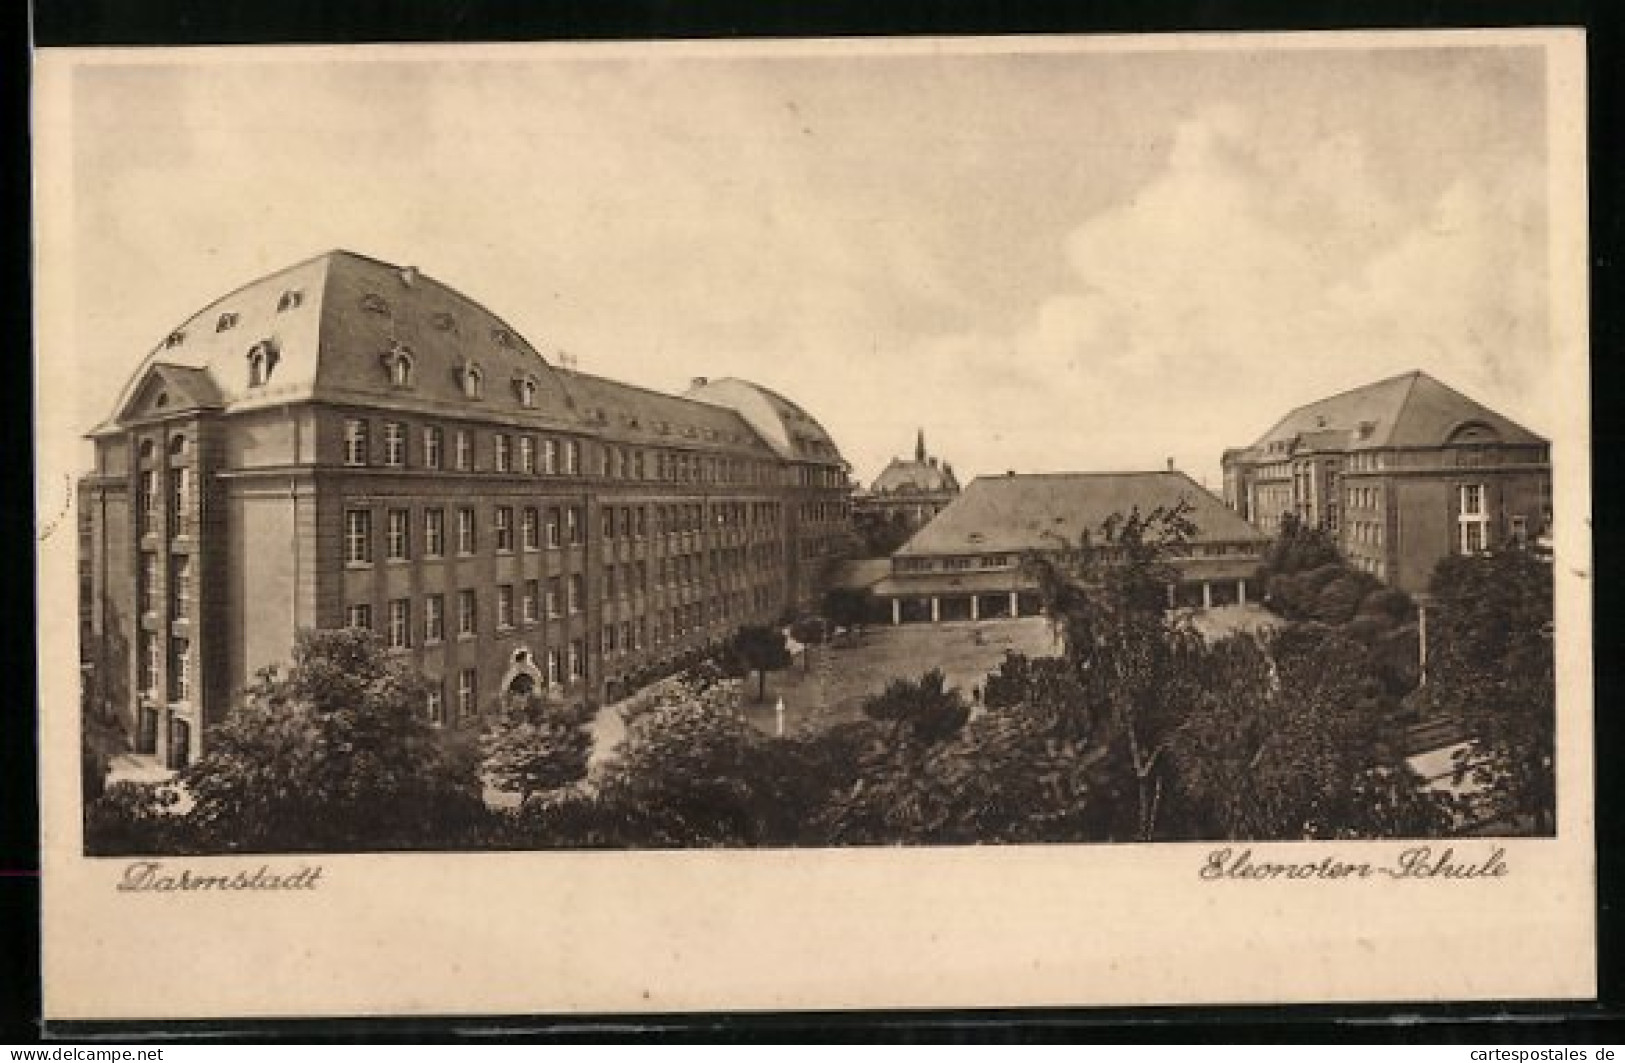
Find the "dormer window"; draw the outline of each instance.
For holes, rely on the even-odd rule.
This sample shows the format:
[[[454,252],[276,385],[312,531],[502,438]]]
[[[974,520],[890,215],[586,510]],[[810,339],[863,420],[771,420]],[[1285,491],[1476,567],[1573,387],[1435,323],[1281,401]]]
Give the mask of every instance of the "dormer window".
[[[380,296],[374,293],[368,293],[362,297],[360,304],[363,309],[369,312],[389,316],[390,310],[388,303]]]
[[[491,338],[493,342],[502,347],[511,349],[516,346],[514,338],[511,332],[506,329],[500,328],[491,329]]]
[[[456,328],[455,318],[450,313],[438,312],[431,315],[431,324],[436,330],[444,332],[454,332]]]
[[[234,312],[222,313],[217,320],[216,332],[223,332],[236,326],[240,316]]]
[[[272,340],[264,340],[251,347],[247,355],[249,374],[248,382],[250,387],[258,387],[267,384],[279,359],[277,344]]]
[[[458,372],[460,384],[465,397],[474,400],[483,399],[483,372],[477,363],[468,362],[459,368]]]
[[[538,388],[538,381],[533,377],[527,375],[514,378],[513,384],[516,396],[521,406],[527,408],[533,408],[536,404]]]
[[[184,330],[176,330],[168,335],[164,342],[165,349],[171,349],[182,344],[187,336]]]
[[[303,290],[293,289],[285,292],[280,297],[277,309],[279,313],[288,311],[297,308],[302,305],[303,297]]]
[[[381,356],[381,361],[387,371],[392,388],[405,389],[413,387],[414,362],[410,350],[404,345],[395,342],[390,349]]]
[[[181,458],[185,456],[187,447],[187,437],[184,435],[175,435],[170,440],[168,444],[168,453],[171,458]]]

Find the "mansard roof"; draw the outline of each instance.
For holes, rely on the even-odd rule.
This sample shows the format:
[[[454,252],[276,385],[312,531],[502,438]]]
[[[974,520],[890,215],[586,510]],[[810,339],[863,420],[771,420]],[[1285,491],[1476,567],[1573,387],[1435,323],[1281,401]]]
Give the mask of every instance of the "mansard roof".
[[[184,374],[205,404],[230,413],[305,401],[364,406],[581,433],[624,442],[768,456],[788,450],[800,454],[803,440],[817,440],[839,459],[826,433],[794,403],[745,381],[728,381],[726,393],[687,400],[556,366],[510,324],[465,295],[411,267],[402,267],[337,249],[263,277],[218,298],[180,324],[149,353],[120,396],[112,418],[95,432],[116,431],[131,417],[153,373]],[[772,414],[763,418],[734,396],[757,396]],[[470,375],[478,378],[478,398],[470,394]],[[391,371],[401,363],[407,370],[401,377]]]
[[[718,379],[696,378],[683,398],[734,410],[755,430],[780,457],[789,460],[838,465],[844,468],[845,462],[828,431],[802,407],[779,393],[750,381],[730,377]]]

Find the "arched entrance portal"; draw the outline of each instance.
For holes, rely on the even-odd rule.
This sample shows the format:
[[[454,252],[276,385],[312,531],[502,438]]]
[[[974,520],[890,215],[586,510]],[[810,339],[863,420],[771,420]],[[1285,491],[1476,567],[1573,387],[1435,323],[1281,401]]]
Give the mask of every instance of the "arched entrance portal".
[[[535,663],[533,655],[527,647],[519,647],[512,651],[510,658],[510,666],[503,676],[500,687],[505,697],[525,698],[541,693],[545,685],[545,680]]]

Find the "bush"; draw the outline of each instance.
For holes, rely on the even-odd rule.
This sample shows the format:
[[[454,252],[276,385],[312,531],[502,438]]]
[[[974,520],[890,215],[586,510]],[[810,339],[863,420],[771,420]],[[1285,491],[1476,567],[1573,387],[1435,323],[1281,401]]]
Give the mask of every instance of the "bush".
[[[85,852],[91,856],[111,856],[181,854],[201,851],[187,821],[175,810],[181,798],[173,785],[166,783],[151,784],[122,781],[108,786],[101,797],[85,805]]]

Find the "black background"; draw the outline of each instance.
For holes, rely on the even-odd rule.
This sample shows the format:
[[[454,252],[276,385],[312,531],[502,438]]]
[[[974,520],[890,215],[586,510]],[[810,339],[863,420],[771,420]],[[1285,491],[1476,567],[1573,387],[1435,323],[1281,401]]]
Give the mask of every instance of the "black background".
[[[7,311],[0,346],[0,385],[10,414],[0,425],[7,495],[0,507],[0,533],[12,546],[0,575],[7,694],[0,702],[0,1039],[0,1044],[40,1040],[38,841],[33,553],[31,324],[28,111],[28,40],[40,46],[85,46],[776,37],[1539,26],[1586,26],[1589,31],[1592,275],[1593,483],[1600,1001],[1538,1004],[1396,1005],[1326,1008],[1119,1009],[746,1015],[714,1014],[677,1017],[481,1018],[477,1026],[519,1039],[589,1042],[618,1041],[1016,1042],[1020,1041],[1189,1042],[1404,1041],[1510,1043],[1621,1043],[1625,1010],[1625,956],[1620,909],[1625,858],[1622,775],[1611,754],[1625,749],[1620,716],[1621,666],[1615,647],[1622,607],[1616,557],[1625,435],[1620,416],[1621,286],[1625,121],[1620,109],[1622,6],[1615,3],[1338,0],[1124,0],[1086,4],[1004,0],[956,3],[909,0],[608,3],[596,0],[518,5],[490,0],[349,0],[36,0],[31,27],[26,4],[0,4],[6,52],[0,63],[10,155],[0,172],[1,231],[8,237],[0,275]],[[125,1042],[163,1030],[162,1040],[417,1042],[459,1040],[469,1020],[51,1024],[52,1040]]]

